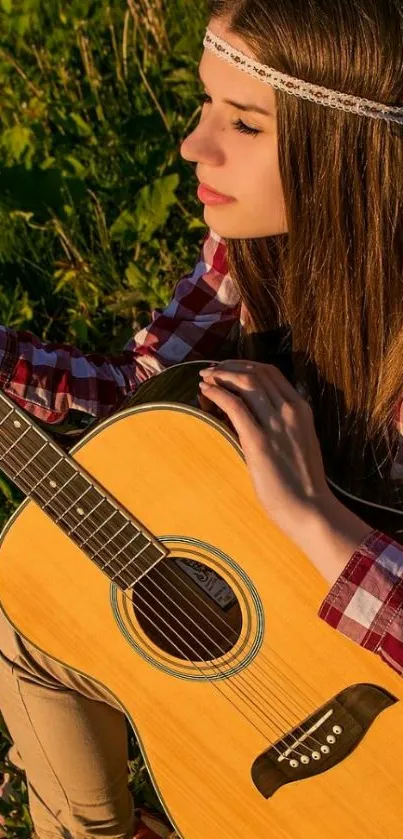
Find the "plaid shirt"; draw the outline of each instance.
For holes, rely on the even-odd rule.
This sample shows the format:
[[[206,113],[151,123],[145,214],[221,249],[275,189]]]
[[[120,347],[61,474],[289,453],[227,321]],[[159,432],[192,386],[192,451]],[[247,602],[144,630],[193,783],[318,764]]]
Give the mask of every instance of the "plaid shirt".
[[[42,343],[29,332],[0,328],[0,385],[8,396],[33,416],[48,423],[60,423],[73,409],[102,419],[118,410],[127,395],[135,390],[142,382],[172,365],[191,360],[212,360],[222,356],[223,345],[237,347],[237,339],[247,314],[237,289],[228,272],[225,241],[210,230],[204,237],[198,262],[191,273],[182,277],[176,285],[172,299],[166,308],[153,310],[150,324],[135,334],[120,355],[108,356],[93,353],[85,354],[66,344]],[[358,547],[319,608],[319,617],[360,645],[376,653],[392,668],[403,676],[403,547],[383,533],[374,529]]]

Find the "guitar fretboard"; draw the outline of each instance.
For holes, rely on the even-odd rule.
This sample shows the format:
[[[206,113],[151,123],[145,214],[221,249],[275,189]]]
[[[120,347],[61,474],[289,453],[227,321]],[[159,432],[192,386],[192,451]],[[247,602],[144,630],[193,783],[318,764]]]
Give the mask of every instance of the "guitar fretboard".
[[[160,560],[168,553],[164,546],[143,530],[130,514],[67,455],[4,394],[0,394],[0,468],[23,492],[34,500],[52,519],[118,587],[124,590],[130,588]]]

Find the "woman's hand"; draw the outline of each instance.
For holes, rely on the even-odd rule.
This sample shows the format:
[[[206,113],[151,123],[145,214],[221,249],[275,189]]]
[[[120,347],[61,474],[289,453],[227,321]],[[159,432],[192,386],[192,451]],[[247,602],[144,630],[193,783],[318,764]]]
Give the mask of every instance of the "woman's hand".
[[[259,500],[270,519],[276,522],[290,537],[296,536],[296,529],[306,513],[315,509],[319,511],[334,498],[327,484],[319,443],[315,429],[312,410],[307,402],[293,387],[275,366],[246,360],[230,359],[219,363],[212,368],[202,370],[200,374],[204,384],[200,384],[201,394],[225,413],[236,431]]]

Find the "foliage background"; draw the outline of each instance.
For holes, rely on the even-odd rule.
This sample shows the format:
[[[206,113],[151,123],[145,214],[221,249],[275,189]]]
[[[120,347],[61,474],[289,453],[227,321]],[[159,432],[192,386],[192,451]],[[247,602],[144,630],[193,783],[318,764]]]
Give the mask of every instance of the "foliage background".
[[[132,333],[149,323],[151,309],[167,305],[177,280],[194,266],[205,227],[201,206],[197,199],[194,168],[180,158],[179,143],[196,123],[201,105],[197,69],[202,49],[203,30],[208,19],[205,0],[41,0],[0,0],[0,78],[1,100],[0,127],[0,322],[9,327],[28,329],[42,339],[72,343],[86,351],[119,352]],[[11,740],[0,717],[0,772],[12,772],[7,797],[0,798],[0,811],[7,837],[25,839],[33,833],[27,806],[25,776],[6,763],[6,756]],[[134,740],[131,736],[130,782],[138,805],[144,802],[161,810]],[[23,496],[0,474],[0,527],[5,524]]]

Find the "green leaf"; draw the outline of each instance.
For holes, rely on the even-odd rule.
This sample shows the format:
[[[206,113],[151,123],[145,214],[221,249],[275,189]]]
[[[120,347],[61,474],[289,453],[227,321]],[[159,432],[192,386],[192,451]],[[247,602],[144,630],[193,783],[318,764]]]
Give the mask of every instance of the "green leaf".
[[[195,229],[198,228],[202,228],[206,227],[206,226],[205,222],[197,218],[193,218],[189,224],[187,226],[189,230]]]
[[[33,823],[31,817],[30,812],[26,804],[24,802],[22,805],[23,816],[23,820],[28,827],[31,828],[33,827]]]
[[[125,275],[128,281],[129,285],[133,288],[137,289],[141,284],[144,280],[144,275],[142,271],[132,262],[130,262],[126,270]]]
[[[10,212],[9,215],[10,218],[21,218],[25,220],[28,224],[30,222],[34,215],[32,212],[27,212],[15,210]]]
[[[165,77],[165,81],[170,83],[177,84],[181,84],[186,83],[194,87],[195,85],[195,79],[194,72],[188,68],[183,67],[181,68],[177,68],[173,70]]]
[[[176,174],[165,176],[142,188],[138,194],[137,198],[136,207],[133,215],[140,241],[147,242],[151,239],[154,233],[165,224],[168,218],[170,207],[176,203],[177,199],[174,192],[179,183],[179,176]]]
[[[72,155],[68,154],[63,160],[68,163],[73,171],[73,174],[80,178],[85,178],[86,174],[86,169],[78,159]]]
[[[1,7],[6,14],[11,14],[12,10],[12,0],[1,0]]]
[[[21,298],[18,305],[18,314],[19,318],[23,321],[28,321],[32,320],[34,314],[33,309],[27,291],[24,290],[22,293]]]
[[[92,135],[92,129],[78,113],[73,113],[69,116],[74,123],[78,131],[79,135],[84,137],[88,137]]]
[[[11,128],[5,130],[0,139],[0,146],[4,148],[6,152],[8,165],[17,164],[24,161],[26,168],[30,168],[30,164],[35,150],[35,146],[34,135],[30,128],[20,125],[16,125]]]
[[[55,278],[59,278],[57,277],[60,276],[59,282],[57,284],[55,289],[55,293],[57,293],[68,283],[75,279],[77,274],[76,270],[65,270],[67,271],[61,270],[63,271],[55,271]]]
[[[134,211],[124,210],[115,221],[110,229],[112,239],[120,241],[122,245],[128,248],[133,247],[136,241],[149,242],[156,231],[166,223],[169,215],[170,207],[178,201],[174,193],[178,185],[179,177],[176,173],[158,179],[151,185],[147,185],[138,192],[136,198],[136,205]]]
[[[83,343],[87,342],[88,338],[88,322],[85,316],[76,313],[70,322],[70,329],[73,336],[79,343]],[[69,310],[70,312],[73,310]]]
[[[6,500],[12,501],[13,499],[13,495],[12,491],[10,487],[3,477],[0,474],[0,492],[8,499]]]
[[[40,165],[40,169],[44,171],[48,169],[53,167],[53,166],[56,162],[56,158],[52,156],[47,156],[44,160]]]
[[[127,210],[124,210],[115,221],[110,228],[110,233],[112,240],[120,242],[124,247],[131,248],[133,247],[136,241],[136,236],[137,230],[135,216]]]

